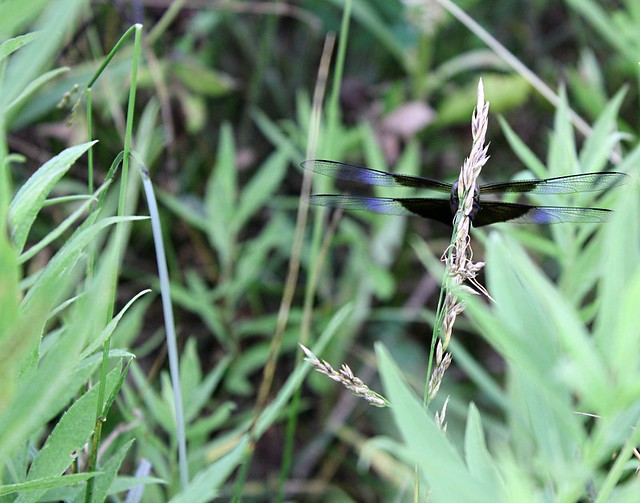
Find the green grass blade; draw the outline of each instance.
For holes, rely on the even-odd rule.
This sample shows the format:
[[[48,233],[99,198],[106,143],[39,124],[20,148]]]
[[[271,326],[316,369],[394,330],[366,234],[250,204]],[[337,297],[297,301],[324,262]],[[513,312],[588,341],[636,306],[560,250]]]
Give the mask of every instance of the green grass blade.
[[[21,188],[15,196],[9,207],[9,219],[12,237],[18,249],[22,250],[26,241],[29,231],[48,194],[55,185],[77,160],[81,156],[96,142],[94,141],[68,148],[47,162],[37,170]]]
[[[27,33],[29,34],[20,35],[5,41],[0,45],[0,61],[4,60],[8,56],[17,50],[31,42],[40,35],[37,33]]]

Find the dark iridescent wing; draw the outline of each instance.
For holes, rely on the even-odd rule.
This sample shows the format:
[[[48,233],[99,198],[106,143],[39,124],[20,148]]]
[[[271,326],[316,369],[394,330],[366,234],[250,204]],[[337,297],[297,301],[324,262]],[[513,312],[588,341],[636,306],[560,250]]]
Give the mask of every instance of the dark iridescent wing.
[[[485,184],[479,187],[480,194],[497,193],[522,193],[545,194],[566,194],[582,192],[602,191],[607,189],[625,184],[629,179],[627,174],[616,172],[596,172],[566,176],[537,180],[527,180],[502,183]]]
[[[395,174],[341,162],[326,160],[306,160],[301,163],[301,167],[314,172],[337,179],[357,182],[371,185],[391,187],[415,187],[433,190],[441,192],[450,193],[453,185],[424,177]]]
[[[412,216],[419,216],[438,221],[451,226],[453,219],[449,201],[442,199],[420,198],[384,198],[337,195],[312,195],[309,199],[309,204],[356,210],[364,210],[377,213]]]
[[[542,206],[537,206],[496,202],[481,202],[479,211],[472,221],[474,227],[479,227],[500,222],[549,224],[570,222],[577,223],[602,223],[607,221],[611,215],[611,210],[596,208],[574,207]]]

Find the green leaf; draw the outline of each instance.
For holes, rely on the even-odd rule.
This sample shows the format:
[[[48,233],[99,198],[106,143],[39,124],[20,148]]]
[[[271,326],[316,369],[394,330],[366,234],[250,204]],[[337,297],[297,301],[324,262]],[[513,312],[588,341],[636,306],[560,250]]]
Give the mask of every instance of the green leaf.
[[[0,485],[0,496],[3,496],[15,493],[21,493],[33,490],[46,490],[54,488],[70,486],[89,479],[97,475],[97,472],[93,472],[89,473],[72,474],[63,476],[55,476],[32,480],[26,482],[15,484]]]
[[[483,77],[487,100],[491,103],[491,113],[503,113],[524,104],[531,91],[531,86],[520,76],[516,74],[488,74]],[[441,126],[452,124],[468,124],[477,100],[477,84],[473,82],[451,92],[438,104],[436,123]]]
[[[582,170],[589,172],[603,170],[613,149],[619,142],[621,137],[617,130],[617,125],[616,121],[618,112],[626,93],[626,89],[621,89],[609,103],[606,108],[598,118],[593,127],[592,133],[588,136],[580,153],[580,163]]]
[[[33,96],[37,90],[53,79],[60,75],[69,71],[69,68],[64,67],[49,71],[30,82],[26,87],[13,101],[8,104],[6,113],[9,114],[15,113],[16,110]]]
[[[23,301],[21,309],[26,310],[29,306],[35,296],[39,294],[40,288],[47,284],[54,283],[60,279],[62,275],[68,274],[69,270],[73,268],[83,250],[96,239],[99,233],[108,227],[114,224],[148,219],[148,217],[129,216],[131,217],[112,217],[106,218],[88,226],[79,228],[74,234],[47,265],[25,297]]]
[[[226,482],[228,478],[246,457],[247,451],[249,444],[249,438],[246,434],[232,451],[214,463],[199,472],[194,476],[185,490],[171,499],[169,503],[204,503],[213,501],[219,492],[219,488]]]
[[[598,344],[614,369],[618,369],[622,362],[632,360],[634,354],[632,350],[637,344],[636,329],[624,334],[623,327],[629,328],[640,312],[637,306],[637,299],[628,296],[636,290],[637,276],[640,264],[640,230],[637,224],[640,213],[637,190],[629,189],[618,192],[619,199],[614,216],[603,231],[601,253],[597,258],[597,264],[590,267],[599,271],[599,287],[597,292],[600,308],[598,317],[595,322],[594,333]],[[626,369],[615,370],[617,372],[631,372],[633,376],[637,370],[635,364]],[[626,341],[630,338],[634,339],[627,348]],[[620,363],[615,360],[621,358]]]
[[[230,297],[236,301],[243,298],[253,283],[258,283],[273,267],[269,266],[275,260],[270,258],[270,253],[284,242],[289,243],[293,241],[292,232],[289,221],[281,215],[272,218],[259,235],[253,239],[244,243],[238,258],[234,281],[229,286]]]
[[[510,146],[513,151],[527,168],[538,178],[544,178],[548,176],[548,172],[544,164],[527,145],[520,139],[502,116],[499,116],[498,119],[503,132]]]
[[[17,50],[26,45],[32,41],[40,35],[39,33],[35,32],[14,37],[3,42],[0,46],[0,61],[4,60],[8,56]]]
[[[158,199],[170,210],[179,217],[183,219],[192,226],[206,232],[208,227],[208,220],[206,216],[204,208],[201,203],[201,201],[191,197],[190,198],[178,197],[172,194],[159,190],[157,192]]]
[[[12,237],[19,251],[23,250],[29,231],[48,194],[60,179],[66,173],[79,157],[83,155],[96,141],[86,143],[68,148],[48,161],[35,172],[20,189],[10,204],[8,217]]]
[[[220,134],[219,147],[216,163],[211,176],[207,184],[205,196],[205,203],[208,221],[208,233],[211,243],[220,255],[223,268],[228,269],[232,261],[236,242],[236,228],[232,227],[231,222],[233,222],[236,211],[237,195],[237,176],[235,158],[235,149],[231,126],[224,123]]]
[[[264,342],[256,343],[244,350],[239,354],[230,368],[226,376],[225,383],[227,391],[233,394],[247,397],[253,395],[255,386],[251,383],[251,378],[255,372],[263,368],[268,357],[270,344],[268,340]],[[291,349],[295,345],[295,341],[291,341],[284,349]]]
[[[467,419],[467,423],[465,433],[465,459],[471,473],[476,479],[485,481],[492,487],[499,488],[503,488],[503,483],[496,465],[487,448],[482,426],[480,414],[478,410],[474,404],[470,404]]]
[[[102,230],[115,223],[142,219],[142,217],[112,217],[78,229],[47,265],[27,293],[19,309],[19,322],[3,342],[0,353],[0,373],[7,377],[4,387],[0,391],[7,400],[12,390],[11,382],[17,377],[16,369],[20,368],[20,373],[29,372],[38,366],[40,340],[51,309],[72,284],[75,279],[76,267],[81,254],[86,247],[93,242]],[[83,334],[91,333],[91,327],[85,325]],[[80,342],[84,340],[80,337],[75,337]],[[108,255],[103,252],[103,258]]]
[[[124,459],[135,439],[132,439],[119,448],[117,452],[113,455],[105,462],[103,459],[101,473],[95,480],[93,491],[93,497],[91,501],[102,502],[107,500],[107,496],[112,484],[115,479]]]
[[[45,2],[38,0],[26,4],[13,0],[0,2],[0,27],[5,27],[9,29],[0,29],[0,33],[7,34],[17,33],[13,29],[22,23],[31,25],[38,34],[30,43],[11,57],[7,68],[6,77],[3,84],[3,91],[0,95],[0,115],[4,115],[8,103],[12,102],[38,75],[54,61],[61,46],[68,36],[67,30],[61,27],[74,26],[76,18],[82,14],[82,0],[49,0]],[[26,20],[39,16],[35,23]]]
[[[200,95],[212,97],[219,97],[228,94],[236,88],[235,80],[227,74],[202,65],[196,59],[190,59],[187,61],[177,61],[170,65],[169,70],[173,76],[181,81],[190,90]]]
[[[228,344],[229,338],[228,330],[223,321],[224,316],[221,308],[214,303],[215,297],[211,293],[202,278],[192,271],[187,271],[186,275],[188,289],[181,284],[175,283],[171,283],[171,296],[175,304],[198,315],[202,320],[214,336],[225,346]]]
[[[630,62],[637,64],[637,55],[635,51],[637,47],[637,41],[628,37],[623,36],[624,34],[620,28],[612,19],[607,9],[592,0],[567,0],[569,6],[586,19],[603,40],[610,44],[620,55],[624,57]]]
[[[105,250],[95,276],[87,283],[85,292],[72,306],[70,312],[63,318],[61,328],[47,336],[41,350],[40,339],[51,303],[59,296],[64,295],[76,276],[71,271],[44,287],[36,298],[32,298],[28,312],[20,311],[21,325],[12,334],[10,341],[16,346],[21,343],[31,350],[26,359],[11,346],[0,351],[0,368],[12,364],[10,378],[0,390],[5,394],[0,402],[4,406],[0,411],[0,459],[44,426],[64,408],[90,375],[97,362],[80,361],[80,354],[88,336],[97,333],[104,326],[107,309],[112,301],[111,287],[117,263],[113,250]],[[23,344],[21,339],[28,328],[30,338]]]
[[[196,416],[198,411],[186,409],[193,403],[192,396],[196,391],[202,379],[202,369],[197,350],[195,339],[189,339],[185,347],[182,352],[180,359],[180,378],[181,388],[183,395],[183,401],[185,404],[185,422],[188,422],[191,418]]]
[[[287,164],[287,157],[285,153],[281,151],[277,151],[269,157],[249,182],[243,188],[238,203],[237,210],[233,216],[231,227],[237,231],[243,228],[247,221],[260,209],[269,201],[273,199],[273,194],[281,183],[286,172]]]
[[[391,29],[390,25],[381,18],[378,11],[373,5],[366,1],[356,0],[353,4],[353,10],[352,14],[355,19],[378,40],[381,46],[393,56],[406,69],[410,64],[406,49],[400,41],[395,29]],[[339,9],[344,9],[344,4],[338,0],[330,0]]]
[[[92,197],[85,197],[86,201],[82,204],[43,238],[37,243],[33,245],[26,251],[19,256],[19,264],[25,263],[67,231],[72,225],[82,217],[89,208],[92,203],[96,203],[100,194],[112,183],[109,179],[96,191]]]
[[[3,232],[4,226],[0,224],[0,285],[3,285],[0,289],[0,353],[10,337],[15,323],[18,319],[18,308],[21,295],[19,284],[21,274],[16,251],[13,246],[7,233]],[[0,382],[7,383],[1,362],[2,358],[0,356]]]
[[[447,437],[438,427],[433,418],[403,380],[399,369],[387,351],[381,344],[376,344],[376,352],[380,365],[380,370],[386,396],[390,401],[394,421],[404,440],[404,446],[407,456],[417,465],[419,473],[427,482],[434,501],[501,501],[499,488],[491,485],[489,481],[480,479],[469,470],[455,448]]]
[[[73,461],[73,453],[79,451],[89,439],[95,428],[95,420],[96,402],[98,394],[98,386],[95,386],[75,401],[58,422],[33,461],[29,470],[27,478],[29,481],[58,475],[66,470]],[[46,490],[42,489],[21,494],[20,502],[37,502]],[[107,394],[111,391],[117,382],[119,374],[119,368],[115,368],[107,376]]]
[[[84,350],[80,357],[83,359],[87,357],[96,350],[101,347],[105,340],[111,336],[117,327],[121,319],[137,300],[151,291],[147,289],[137,294],[130,300],[127,303],[109,323],[104,329],[99,336],[94,339]]]
[[[574,130],[569,115],[569,108],[564,88],[560,90],[560,101],[557,107],[554,119],[554,127],[551,135],[547,163],[548,170],[551,176],[559,176],[576,173],[578,164],[576,150]]]
[[[192,390],[189,400],[185,399],[186,408],[185,413],[186,420],[190,421],[196,418],[210,401],[215,391],[218,387],[228,369],[233,357],[229,355],[218,362],[213,370]],[[185,392],[185,397],[189,390],[183,385]]]

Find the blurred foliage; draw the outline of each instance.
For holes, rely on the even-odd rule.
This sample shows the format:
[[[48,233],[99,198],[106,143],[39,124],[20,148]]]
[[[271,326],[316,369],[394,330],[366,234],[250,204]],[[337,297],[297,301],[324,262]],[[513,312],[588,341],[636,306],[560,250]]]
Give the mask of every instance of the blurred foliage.
[[[617,212],[624,217],[601,229],[499,227],[506,239],[473,233],[477,256],[487,254],[489,287],[503,303],[495,309],[471,301],[471,317],[458,321],[453,364],[439,397],[451,396],[446,437],[432,424],[419,429],[433,414],[422,411],[397,375],[397,365],[411,386],[423,387],[440,275],[433,263],[449,244],[447,227],[385,215],[347,214],[329,231],[325,212],[312,213],[304,231],[299,276],[289,312],[281,308],[294,241],[302,175],[299,169],[313,131],[312,98],[326,34],[339,33],[345,2],[185,2],[178,11],[146,3],[79,3],[68,13],[62,1],[0,4],[3,130],[9,168],[0,197],[9,227],[0,244],[1,350],[0,426],[3,487],[60,474],[70,466],[69,450],[80,451],[90,435],[91,389],[87,384],[98,365],[93,343],[113,332],[112,361],[137,357],[105,424],[104,480],[96,479],[98,495],[116,494],[146,483],[143,501],[179,500],[172,396],[167,375],[161,311],[157,297],[136,297],[145,287],[158,288],[149,224],[131,220],[118,287],[115,326],[103,326],[115,244],[101,235],[113,224],[117,197],[107,173],[122,146],[131,68],[131,48],[126,44],[93,87],[93,152],[101,200],[104,219],[77,224],[90,201],[51,203],[52,197],[86,194],[87,119],[80,93],[118,39],[134,23],[143,23],[146,36],[136,104],[135,150],[144,158],[159,193],[179,335],[192,480],[185,502],[230,497],[248,445],[254,454],[240,492],[245,499],[266,500],[274,493],[287,438],[293,441],[293,462],[283,490],[293,500],[387,501],[408,499],[413,491],[414,462],[433,485],[435,501],[463,500],[488,486],[499,495],[508,486],[513,496],[572,501],[587,498],[592,487],[610,490],[609,462],[630,438],[614,430],[630,428],[638,418],[633,404],[637,363],[623,348],[639,349],[634,308],[619,292],[637,292],[637,201],[631,195]],[[621,170],[637,174],[638,151],[621,142],[637,132],[639,18],[636,2],[465,0],[457,4],[562,96],[557,109],[434,0],[354,0],[338,110],[325,109],[315,155],[452,181],[470,146],[469,126],[478,78],[483,78],[490,109],[490,159],[482,176],[501,181],[514,176],[542,177],[605,169],[617,153]],[[289,401],[308,368],[296,366],[300,336],[310,330],[311,343],[324,333],[322,356],[336,366],[345,360],[361,378],[372,374],[376,341],[387,393],[397,408],[390,414],[344,397],[334,383],[316,375],[308,380],[298,401]],[[266,410],[255,411],[259,383],[279,326],[284,339]],[[602,414],[604,402],[614,416],[593,428],[610,443],[590,437],[590,422],[572,417],[571,401]],[[78,486],[59,487],[49,480],[21,498],[82,499]],[[101,247],[95,277],[85,278],[77,265],[93,245]],[[589,139],[573,135],[569,106],[595,126]],[[134,175],[128,189],[129,214],[146,214]],[[619,499],[634,487],[631,463],[621,469]],[[415,452],[438,444],[442,458],[418,459]],[[588,447],[592,456],[572,469],[569,457]],[[314,192],[351,190],[323,179]],[[152,471],[129,480],[144,458]],[[546,396],[553,399],[549,418],[529,407],[544,408]],[[608,348],[627,363],[619,375]],[[120,374],[112,370],[107,386],[118,391]],[[286,431],[289,414],[298,418],[295,434]],[[69,424],[83,425],[76,436],[64,432]],[[621,399],[597,402],[609,390]],[[554,313],[552,328],[545,324],[544,313]],[[554,433],[563,442],[554,453]],[[615,327],[615,338],[607,340],[608,327]],[[581,365],[597,365],[592,376]]]

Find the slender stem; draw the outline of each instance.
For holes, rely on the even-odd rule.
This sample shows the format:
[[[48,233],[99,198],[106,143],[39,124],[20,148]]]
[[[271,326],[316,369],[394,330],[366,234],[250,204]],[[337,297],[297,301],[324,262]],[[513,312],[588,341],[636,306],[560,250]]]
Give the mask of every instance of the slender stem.
[[[445,282],[448,273],[445,269],[440,290],[435,320],[432,332],[432,336],[428,361],[428,365],[425,380],[425,384],[423,394],[423,403],[427,408],[430,404],[429,389],[429,384],[433,369],[436,344],[440,336],[440,332],[443,328],[444,314],[444,303],[446,288]]]
[[[126,189],[128,182],[128,170],[134,115],[134,107],[137,84],[137,75],[139,59],[141,48],[141,39],[142,25],[136,24],[125,33],[114,47],[89,83],[86,88],[90,88],[115,54],[116,50],[121,46],[128,34],[135,29],[134,49],[132,74],[130,88],[125,135],[123,164],[118,207],[118,216],[125,215]],[[92,442],[92,450],[89,457],[88,471],[95,471],[97,463],[97,455],[101,432],[101,423],[108,411],[104,410],[105,401],[106,381],[110,348],[110,337],[105,340],[103,347],[102,361],[98,387],[98,397],[96,405],[96,428]],[[107,321],[113,317],[117,283],[119,272],[116,268],[111,287],[111,296],[112,300],[107,315]],[[121,250],[124,239],[124,227],[119,223],[115,231],[116,253],[121,254]],[[93,496],[94,479],[90,478],[87,483],[85,494],[85,503],[90,503]]]
[[[327,145],[333,145],[334,136],[339,118],[340,107],[339,104],[340,91],[344,69],[347,42],[348,38],[352,6],[352,0],[348,0],[345,2],[339,37],[334,77],[328,104],[327,115]]]
[[[100,76],[106,67],[113,58],[117,52],[131,32],[135,30],[139,31],[139,26],[141,29],[141,25],[137,24],[128,29],[118,41],[100,66],[92,78],[87,85],[87,88],[91,88]]]

